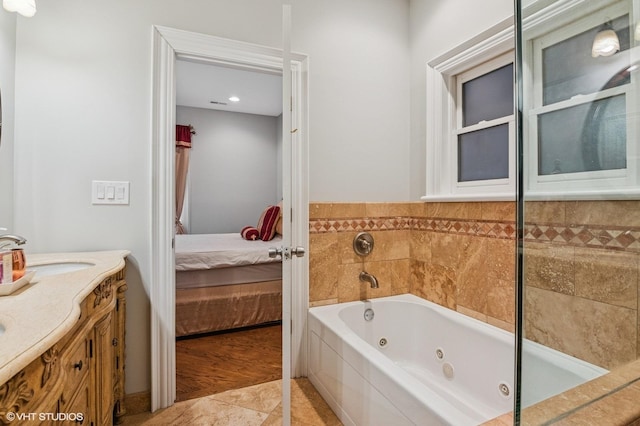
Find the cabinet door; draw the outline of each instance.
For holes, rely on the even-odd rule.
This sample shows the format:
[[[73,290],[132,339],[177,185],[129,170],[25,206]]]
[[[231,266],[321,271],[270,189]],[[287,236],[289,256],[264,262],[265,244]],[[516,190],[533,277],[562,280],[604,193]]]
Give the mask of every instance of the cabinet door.
[[[109,311],[96,325],[94,329],[94,359],[96,407],[96,425],[113,425],[113,397],[114,381],[115,361],[113,341],[114,337],[113,322],[113,313]]]

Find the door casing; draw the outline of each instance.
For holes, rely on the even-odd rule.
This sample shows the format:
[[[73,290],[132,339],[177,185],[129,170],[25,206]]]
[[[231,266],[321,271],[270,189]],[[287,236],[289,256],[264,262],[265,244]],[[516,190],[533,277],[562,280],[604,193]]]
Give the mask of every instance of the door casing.
[[[279,49],[161,26],[153,26],[152,171],[152,201],[151,278],[149,289],[151,313],[151,411],[172,406],[175,400],[175,268],[174,243],[175,201],[174,154],[176,97],[175,90],[175,62],[177,58],[278,74],[283,74],[283,52]],[[298,129],[292,134],[291,201],[291,245],[308,248],[308,104],[308,59],[306,55],[291,52],[292,90],[291,110],[293,129]],[[305,376],[307,371],[307,348],[306,319],[308,303],[308,255],[292,263],[291,312],[292,324],[291,355],[292,377]]]

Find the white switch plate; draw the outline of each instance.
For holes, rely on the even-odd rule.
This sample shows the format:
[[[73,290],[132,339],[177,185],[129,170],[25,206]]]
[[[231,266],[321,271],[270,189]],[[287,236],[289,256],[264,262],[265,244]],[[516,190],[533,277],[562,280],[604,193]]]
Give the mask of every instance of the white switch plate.
[[[97,205],[129,205],[129,181],[92,181],[92,204]]]

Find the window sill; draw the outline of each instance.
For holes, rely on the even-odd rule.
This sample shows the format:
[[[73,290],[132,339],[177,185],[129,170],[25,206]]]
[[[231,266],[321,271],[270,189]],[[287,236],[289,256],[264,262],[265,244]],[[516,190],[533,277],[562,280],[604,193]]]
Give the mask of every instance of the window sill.
[[[505,193],[503,194],[467,194],[445,195],[426,195],[421,197],[421,201],[430,202],[484,202],[507,201],[515,201],[516,199],[515,194],[511,193]]]
[[[586,201],[609,200],[640,200],[640,188],[634,189],[607,190],[579,191],[546,192],[544,191],[528,191],[524,193],[524,201],[578,201],[582,200]]]

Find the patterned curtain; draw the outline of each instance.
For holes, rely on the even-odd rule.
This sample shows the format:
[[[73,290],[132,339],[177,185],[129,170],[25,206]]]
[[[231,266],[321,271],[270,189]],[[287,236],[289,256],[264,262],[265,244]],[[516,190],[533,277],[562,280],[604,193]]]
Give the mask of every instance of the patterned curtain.
[[[176,185],[175,189],[176,195],[176,206],[175,229],[175,234],[184,234],[185,230],[180,220],[183,208],[186,187],[186,183],[189,163],[189,151],[191,147],[191,126],[180,125],[176,125],[176,159],[175,163]]]

